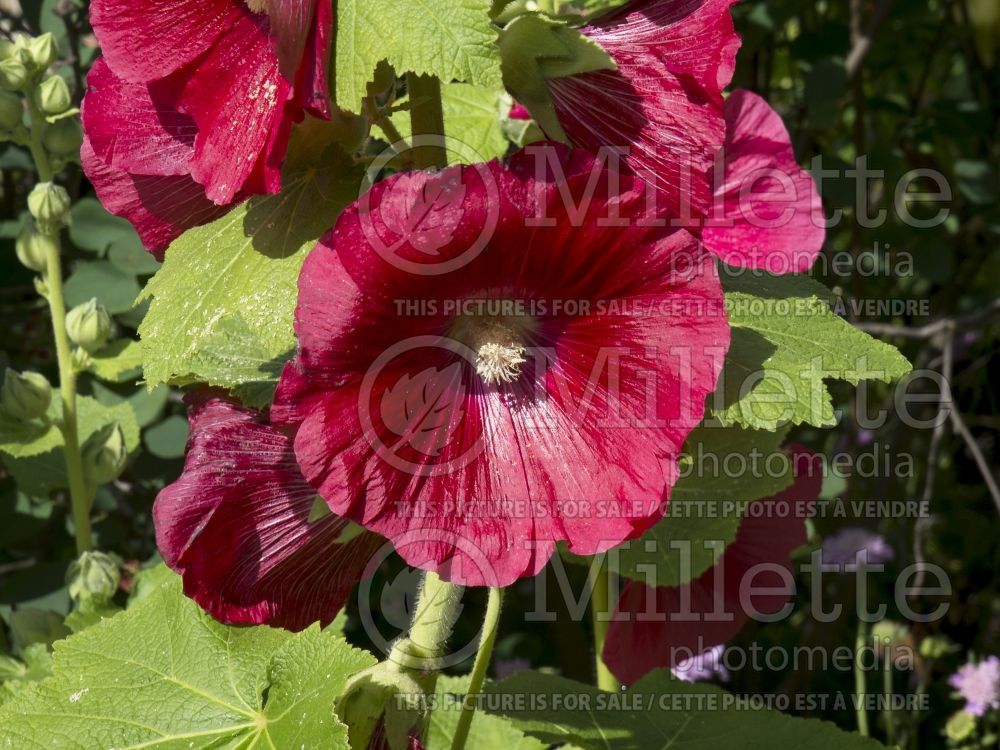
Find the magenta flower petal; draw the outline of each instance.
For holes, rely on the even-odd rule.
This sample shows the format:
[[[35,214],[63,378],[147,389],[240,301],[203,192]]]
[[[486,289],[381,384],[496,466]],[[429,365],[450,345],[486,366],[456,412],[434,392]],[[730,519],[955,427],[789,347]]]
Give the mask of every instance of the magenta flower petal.
[[[110,167],[96,155],[89,140],[85,138],[81,151],[81,163],[101,202],[109,212],[127,219],[133,224],[144,246],[158,260],[162,261],[166,247],[189,227],[207,223],[225,214],[230,207],[217,205],[206,199],[202,188],[187,175],[170,175],[164,176],[133,174]]]
[[[191,117],[178,111],[167,109],[155,101],[147,84],[127,82],[114,74],[103,57],[93,64],[87,79],[87,93],[82,106],[82,118],[87,139],[96,155],[111,168],[149,175],[185,175],[189,173],[197,127]]]
[[[315,12],[315,19],[308,37],[305,52],[295,85],[296,99],[310,114],[323,119],[328,119],[330,115],[330,93],[327,72],[329,68],[332,45],[331,40],[333,32],[333,4],[326,2],[319,2]],[[293,2],[297,0],[282,0],[282,2]],[[279,57],[283,65],[284,59]]]
[[[280,189],[280,169],[293,119],[286,115],[286,104],[292,93],[292,84],[280,75],[277,58],[273,53],[265,24],[255,17],[242,17],[228,33],[218,39],[211,52],[183,79],[183,87],[176,92],[175,107],[191,115],[198,127],[191,173],[195,180],[203,185],[207,196],[217,203],[230,203],[242,188],[252,193],[272,193]]]
[[[748,91],[736,90],[725,102],[725,116],[727,129],[725,146],[717,158],[716,175],[725,174],[721,184],[716,184],[713,215],[703,228],[702,239],[710,251],[731,265],[764,269],[779,273],[808,271],[822,246],[825,236],[821,206],[815,183],[810,174],[800,168],[795,158],[788,133],[780,117],[762,98]]]
[[[310,522],[308,518],[317,495],[297,470],[290,437],[271,427],[262,413],[240,407],[229,401],[212,396],[189,401],[191,430],[184,471],[179,479],[160,492],[153,507],[158,546],[167,564],[183,576],[185,592],[219,620],[232,623],[264,623],[301,630],[313,622],[329,623],[337,614],[383,540],[367,532],[342,541],[349,523],[332,514]]]
[[[271,33],[275,41],[275,50],[279,60],[281,73],[287,80],[294,80],[300,65],[307,42],[314,29],[314,18],[317,11],[317,0],[268,0],[268,15],[270,22]],[[320,1],[319,6],[328,7],[332,10],[332,4]]]
[[[333,6],[313,0],[277,0],[268,3],[239,0],[152,3],[135,0],[98,0],[93,7],[93,24],[109,69],[117,79],[149,87],[138,94],[153,105],[140,107],[142,112],[167,112],[171,120],[162,124],[171,131],[174,121],[184,121],[186,130],[171,150],[182,150],[194,144],[186,169],[211,201],[223,206],[250,194],[273,193],[280,189],[280,170],[293,123],[299,122],[307,111],[323,118],[329,115],[326,69],[329,61]],[[85,130],[97,128],[91,138],[95,152],[111,166],[140,174],[176,174],[178,160],[168,169],[157,171],[154,164],[130,166],[109,157],[106,144],[116,129],[129,133],[135,127],[123,117],[133,112],[119,101],[116,109],[85,124]],[[126,86],[121,93],[133,93]]]
[[[536,180],[535,154],[519,152],[507,168],[499,162],[428,173],[399,174],[377,184],[363,200],[345,210],[334,229],[307,258],[300,277],[296,327],[300,350],[282,374],[272,411],[274,421],[296,429],[295,450],[302,472],[336,511],[391,539],[406,561],[469,585],[503,585],[540,570],[560,539],[581,555],[602,551],[640,533],[658,517],[677,473],[676,459],[687,434],[702,418],[705,396],[713,390],[730,337],[712,257],[683,229],[609,223],[606,217],[615,207],[628,217],[644,205],[643,185],[621,175],[622,197],[610,198],[607,175],[585,151],[564,158],[566,181]],[[563,188],[579,203],[596,168],[598,185],[585,212],[571,216],[559,195]],[[456,303],[521,306],[498,312],[448,309]],[[552,226],[529,226],[545,204]],[[565,301],[585,304],[587,310],[559,308]]]
[[[217,39],[229,32],[238,20],[250,12],[241,0],[159,0],[152,2],[145,0],[93,0],[90,5],[91,24],[100,42],[103,54],[119,77],[135,82],[150,82],[167,76],[194,61],[209,50]]]
[[[582,32],[602,45],[618,66],[616,71],[598,71],[550,81],[550,88],[560,122],[571,142],[596,153],[601,146],[626,148],[628,166],[660,190],[659,209],[669,217],[683,217],[707,212],[711,204],[710,173],[714,156],[725,137],[721,92],[731,78],[740,41],[728,10],[735,0],[637,0],[583,28]]]
[[[772,615],[781,611],[791,595],[783,578],[791,572],[790,553],[806,542],[805,520],[820,492],[822,473],[815,453],[798,445],[787,449],[794,462],[795,480],[792,486],[772,497],[756,501],[741,523],[735,540],[728,546],[717,564],[692,581],[680,587],[649,587],[637,581],[625,582],[619,599],[616,618],[611,621],[603,653],[604,660],[615,675],[626,684],[633,683],[652,669],[660,667],[674,668],[687,659],[726,642],[739,632],[753,613]],[[749,587],[743,595],[747,602],[746,609],[741,599],[741,586]]]

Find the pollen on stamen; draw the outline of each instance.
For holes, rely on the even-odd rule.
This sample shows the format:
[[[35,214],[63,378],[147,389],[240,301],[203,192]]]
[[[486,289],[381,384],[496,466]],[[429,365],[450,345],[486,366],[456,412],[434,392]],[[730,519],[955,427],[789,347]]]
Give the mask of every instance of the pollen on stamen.
[[[523,356],[525,350],[523,346],[486,343],[478,348],[476,363],[476,370],[487,385],[502,383],[509,383],[514,381],[520,376],[520,365],[526,361]]]
[[[268,0],[245,0],[247,7],[254,13],[266,13],[268,9]]]
[[[518,326],[507,325],[502,319],[488,318],[462,318],[457,326],[460,339],[464,340],[476,354],[475,368],[477,373],[487,385],[513,382],[519,378],[526,348],[515,330]]]

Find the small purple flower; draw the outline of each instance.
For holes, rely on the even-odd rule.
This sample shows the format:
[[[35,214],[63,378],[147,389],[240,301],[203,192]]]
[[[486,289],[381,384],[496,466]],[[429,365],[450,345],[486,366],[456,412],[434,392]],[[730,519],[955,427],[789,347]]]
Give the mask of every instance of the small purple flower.
[[[494,666],[495,678],[500,680],[522,671],[530,670],[532,666],[529,660],[519,657],[514,657],[506,659],[497,659]]]
[[[716,677],[725,682],[729,679],[729,673],[723,663],[723,657],[725,649],[724,644],[720,644],[702,653],[681,661],[671,669],[672,674],[678,679],[689,682],[705,681]]]
[[[845,527],[823,540],[822,555],[824,563],[843,565],[858,563],[879,564],[889,562],[896,557],[893,549],[882,536],[861,527]]]
[[[980,718],[990,709],[1000,708],[1000,657],[993,655],[978,663],[968,662],[949,678],[949,685],[957,690],[961,697],[966,700],[965,712]]]

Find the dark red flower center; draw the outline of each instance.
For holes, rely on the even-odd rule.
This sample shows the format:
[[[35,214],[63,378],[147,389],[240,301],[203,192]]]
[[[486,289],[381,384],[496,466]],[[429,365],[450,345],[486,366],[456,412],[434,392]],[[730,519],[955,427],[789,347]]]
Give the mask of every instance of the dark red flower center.
[[[461,315],[452,324],[451,335],[474,351],[476,355],[476,372],[487,385],[513,382],[521,375],[521,366],[525,361],[526,337],[533,325],[533,319],[523,316]]]

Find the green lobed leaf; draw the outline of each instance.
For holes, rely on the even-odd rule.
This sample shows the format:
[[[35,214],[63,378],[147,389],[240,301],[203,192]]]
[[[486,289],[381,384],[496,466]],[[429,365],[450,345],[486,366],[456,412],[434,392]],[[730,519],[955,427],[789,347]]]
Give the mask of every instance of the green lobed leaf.
[[[431,713],[426,750],[450,750],[458,722],[464,697],[468,690],[470,676],[459,677],[440,676],[436,682],[434,708]],[[466,748],[496,748],[504,750],[545,750],[546,744],[526,735],[507,720],[476,710],[470,728]]]
[[[341,0],[337,4],[336,35],[336,102],[345,109],[358,113],[377,64],[384,59],[399,71],[435,75],[444,82],[459,81],[490,87],[499,86],[501,81],[496,35],[489,16],[490,0],[416,0]]]
[[[787,433],[787,427],[772,432],[714,425],[703,425],[692,432],[685,444],[681,463],[682,475],[672,490],[666,513],[661,520],[637,539],[629,541],[608,553],[607,566],[624,577],[659,586],[679,586],[695,578],[716,564],[724,549],[735,539],[746,506],[752,501],[776,494],[792,483],[791,466],[780,447]],[[590,566],[592,558],[576,556],[561,547],[563,556],[567,561]],[[768,462],[768,456],[780,456],[780,460]]]
[[[145,431],[143,435],[144,443],[151,454],[159,458],[168,459],[181,458],[184,454],[189,430],[187,418],[180,415],[173,415]]]
[[[126,242],[137,238],[135,230],[128,221],[108,212],[96,198],[86,197],[76,202],[71,209],[71,219],[69,227],[69,235],[74,244],[81,249],[102,254],[112,245],[120,241]]]
[[[88,302],[91,298],[96,298],[112,315],[130,311],[141,291],[134,274],[124,271],[104,260],[78,264],[72,275],[66,281],[64,290],[66,303],[69,308]]]
[[[323,632],[316,626],[297,634],[266,627],[230,627],[214,621],[182,593],[180,581],[174,576],[127,610],[55,644],[53,676],[16,693],[0,709],[0,745],[25,749],[63,747],[70,738],[74,746],[101,748],[324,748],[348,750],[346,728],[334,717],[330,707],[349,676],[373,663],[371,655],[353,648],[342,638]]]
[[[792,483],[791,464],[783,460],[768,465],[767,456],[785,454],[779,449],[788,430],[774,432],[703,426],[691,433],[685,445],[684,474],[673,487],[665,516],[642,536],[607,555],[609,568],[626,577],[660,586],[677,586],[688,582],[715,565],[725,548],[734,540],[746,506],[754,500],[773,495],[788,487]]]
[[[191,368],[203,383],[229,389],[248,406],[261,408],[270,404],[284,363],[293,353],[292,349],[275,356],[240,315],[220,321],[208,338],[203,341],[191,360]]]
[[[490,88],[460,83],[442,84],[442,103],[446,133],[448,138],[448,164],[485,162],[505,155],[508,147],[508,140],[503,129],[503,117],[510,106],[509,99],[501,88]],[[401,109],[390,118],[403,139],[409,139],[412,133],[409,112]]]
[[[856,384],[865,378],[889,382],[908,373],[912,366],[894,347],[874,339],[835,314],[829,307],[830,291],[808,277],[793,275],[775,276],[758,272],[729,274],[722,271],[732,339],[718,390],[708,404],[722,424],[736,424],[769,431],[784,423],[826,426],[836,424],[832,401],[823,380],[837,379]]]
[[[149,386],[174,380],[183,382],[219,380],[216,362],[207,367],[202,349],[226,349],[220,343],[238,324],[223,322],[230,318],[241,318],[248,334],[256,338],[255,350],[270,359],[285,356],[295,345],[292,323],[297,292],[296,283],[301,264],[317,239],[333,225],[342,208],[355,199],[361,182],[360,171],[337,145],[325,140],[323,125],[304,131],[301,125],[286,167],[281,194],[250,199],[215,222],[189,230],[168,248],[162,269],[151,279],[141,296],[153,300],[139,330],[143,346],[145,379]]]
[[[773,710],[747,707],[739,698],[713,686],[679,681],[664,670],[653,671],[622,693],[615,694],[557,676],[535,672],[521,672],[501,682],[485,687],[487,711],[506,717],[526,733],[548,743],[573,743],[587,750],[645,750],[649,748],[709,748],[735,746],[749,750],[773,750],[777,748],[809,748],[813,750],[875,750],[884,746],[874,740],[843,731],[829,722],[788,716]]]
[[[141,343],[130,339],[118,339],[91,355],[88,365],[88,370],[98,377],[106,381],[119,383],[128,382],[135,382],[140,377],[143,358]]]

